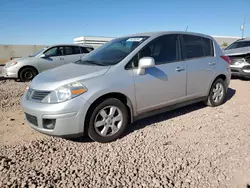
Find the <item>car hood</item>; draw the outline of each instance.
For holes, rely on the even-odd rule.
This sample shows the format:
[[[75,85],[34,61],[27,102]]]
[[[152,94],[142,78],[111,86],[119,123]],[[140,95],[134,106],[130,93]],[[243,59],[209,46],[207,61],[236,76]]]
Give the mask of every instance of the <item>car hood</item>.
[[[238,48],[234,49],[224,50],[224,54],[230,56],[239,55],[243,55],[249,53],[250,53],[250,47],[244,47],[242,48]]]
[[[36,90],[46,90],[48,91],[56,89],[59,87],[64,85],[70,83],[77,81],[82,82],[85,80],[90,79],[94,77],[100,76],[104,74],[108,71],[110,67],[105,66],[89,65],[85,65],[73,63],[70,63],[44,72],[35,77],[31,83],[30,87]]]

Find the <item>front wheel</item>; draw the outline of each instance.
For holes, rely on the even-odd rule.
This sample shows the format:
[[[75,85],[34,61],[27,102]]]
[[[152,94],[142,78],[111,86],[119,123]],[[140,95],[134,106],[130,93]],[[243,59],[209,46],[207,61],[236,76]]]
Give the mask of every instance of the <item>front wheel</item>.
[[[31,67],[26,67],[28,68],[25,68],[20,71],[20,75],[19,77],[22,82],[25,82],[30,81],[37,75],[37,71],[35,69]]]
[[[213,107],[221,105],[224,101],[225,100],[226,92],[226,88],[225,81],[219,78],[220,79],[218,79],[213,83],[207,100],[206,103],[208,106],[212,106]]]
[[[91,139],[95,141],[104,143],[113,141],[119,138],[123,133],[128,123],[128,111],[125,105],[119,100],[114,98],[110,98],[105,100],[96,106],[90,116],[88,124],[88,134]]]

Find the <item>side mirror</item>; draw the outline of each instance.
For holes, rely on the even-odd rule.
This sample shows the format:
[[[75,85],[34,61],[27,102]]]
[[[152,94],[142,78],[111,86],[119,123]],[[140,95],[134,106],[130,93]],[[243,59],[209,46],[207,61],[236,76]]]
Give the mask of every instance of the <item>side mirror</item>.
[[[145,69],[148,68],[153,67],[155,66],[155,62],[154,58],[150,57],[144,57],[139,60],[138,70],[137,74],[138,72],[138,75],[144,75],[145,73]]]
[[[48,57],[44,54],[41,54],[40,57],[41,58],[45,58]]]

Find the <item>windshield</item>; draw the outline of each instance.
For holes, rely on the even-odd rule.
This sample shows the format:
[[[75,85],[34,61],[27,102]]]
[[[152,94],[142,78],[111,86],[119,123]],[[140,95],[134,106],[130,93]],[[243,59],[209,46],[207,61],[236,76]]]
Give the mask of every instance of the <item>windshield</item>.
[[[226,50],[240,48],[246,47],[250,47],[250,41],[239,41],[241,42],[236,42],[232,43],[229,47],[226,48]]]
[[[42,49],[41,49],[36,52],[32,55],[30,55],[30,57],[34,57],[38,55],[40,53],[46,49],[48,48],[44,48]]]
[[[118,63],[122,60],[149,37],[142,36],[136,37],[130,37],[113,39],[113,40],[107,43],[101,47],[95,50],[88,55],[84,57],[80,60],[75,63],[81,64],[85,64],[86,63],[98,65],[103,66],[107,66],[114,65]]]

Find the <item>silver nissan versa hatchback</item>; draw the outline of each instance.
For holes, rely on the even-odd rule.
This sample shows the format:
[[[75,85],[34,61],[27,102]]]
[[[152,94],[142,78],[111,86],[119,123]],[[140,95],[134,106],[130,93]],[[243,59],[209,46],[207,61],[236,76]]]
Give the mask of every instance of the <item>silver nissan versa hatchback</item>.
[[[21,104],[27,121],[31,127],[45,134],[64,137],[88,134],[94,141],[103,142],[109,142],[121,137],[128,124],[138,119],[192,103],[203,101],[210,106],[217,106],[222,104],[226,95],[231,76],[230,65],[230,59],[224,55],[216,42],[212,37],[201,34],[185,32],[154,32],[137,34],[114,39],[101,47],[93,51],[78,61],[49,70],[40,74],[34,78],[21,100]]]

